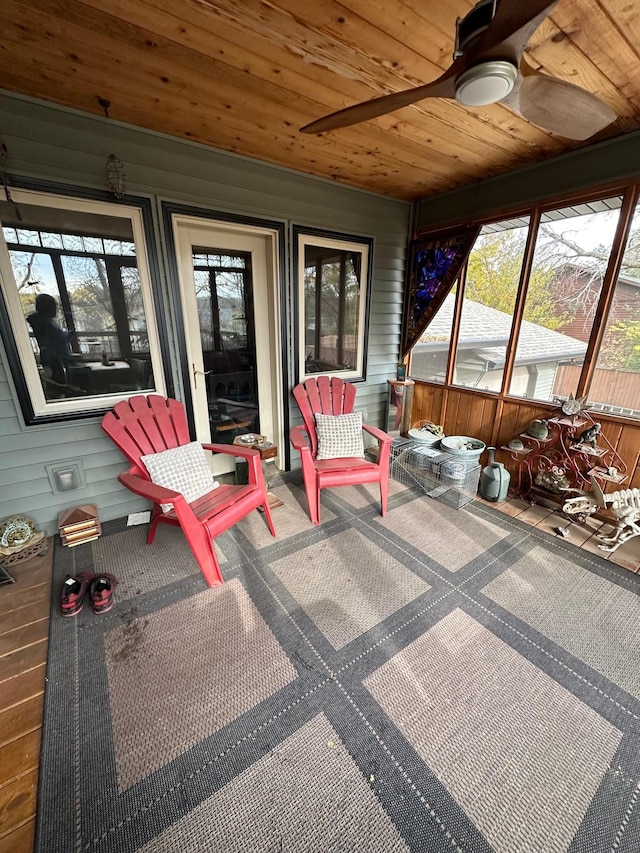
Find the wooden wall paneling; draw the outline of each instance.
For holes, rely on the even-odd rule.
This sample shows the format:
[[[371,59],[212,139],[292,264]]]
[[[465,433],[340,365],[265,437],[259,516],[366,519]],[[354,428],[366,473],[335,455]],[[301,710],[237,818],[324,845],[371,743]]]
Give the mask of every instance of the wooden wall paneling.
[[[411,421],[412,426],[416,426],[419,422],[432,422],[437,424],[441,424],[442,410],[442,403],[443,387],[439,385],[432,385],[426,386],[421,383],[414,386],[414,394]]]
[[[497,396],[493,414],[493,422],[491,434],[490,446],[495,446],[498,450],[500,446],[499,440],[500,430],[500,425],[503,417],[504,399]]]
[[[473,407],[474,399],[473,395],[465,392],[459,392],[458,406],[456,420],[456,434],[470,436],[469,423],[471,416],[471,411]]]
[[[459,434],[457,423],[458,409],[460,398],[460,394],[457,388],[448,387],[447,392],[447,398],[446,405],[443,412],[443,418],[442,425],[447,436]]]
[[[494,426],[497,420],[497,415],[499,400],[495,397],[486,397],[484,401],[483,414],[483,420],[477,435],[488,446],[494,446],[493,442]],[[477,433],[470,433],[473,435]]]
[[[504,400],[502,408],[502,414],[499,426],[499,430],[497,442],[498,447],[507,445],[510,440],[518,435],[522,431],[521,424],[520,405],[509,400]]]
[[[482,436],[487,436],[486,420],[485,411],[490,405],[491,401],[486,397],[478,398],[474,395],[469,395],[471,403],[467,420],[467,430],[466,435],[476,437],[485,442],[485,444],[490,444],[490,431],[488,437],[488,441]],[[489,428],[493,427],[492,421]]]

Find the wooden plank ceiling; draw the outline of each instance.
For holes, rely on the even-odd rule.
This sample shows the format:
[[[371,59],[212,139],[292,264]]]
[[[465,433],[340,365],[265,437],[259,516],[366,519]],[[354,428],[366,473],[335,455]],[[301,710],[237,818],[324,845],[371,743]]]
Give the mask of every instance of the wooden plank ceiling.
[[[434,98],[358,126],[314,136],[301,135],[297,128],[314,119],[351,104],[433,80],[451,64],[456,20],[474,6],[469,0],[153,0],[1,0],[0,87],[100,115],[99,97],[110,100],[109,117],[399,198],[417,200],[640,128],[640,3],[630,0],[562,0],[534,35],[526,51],[531,64],[545,72],[577,84],[602,97],[618,115],[616,122],[585,143],[572,142],[538,129],[499,104],[481,108],[464,108],[451,101]]]

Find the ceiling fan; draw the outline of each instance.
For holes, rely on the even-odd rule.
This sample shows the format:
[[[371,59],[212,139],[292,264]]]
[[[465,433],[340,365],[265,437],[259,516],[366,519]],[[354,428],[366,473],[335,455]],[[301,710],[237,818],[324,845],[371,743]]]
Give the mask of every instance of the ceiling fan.
[[[531,67],[523,57],[523,51],[532,35],[557,4],[557,0],[480,0],[471,11],[456,22],[456,41],[452,64],[439,78],[421,86],[380,97],[334,112],[301,128],[302,133],[318,133],[345,127],[372,119],[428,98],[442,98],[455,100],[464,106],[476,107],[501,102],[528,121],[546,130],[570,139],[585,140],[614,121],[616,116],[608,105],[595,95],[578,86],[544,74]]]

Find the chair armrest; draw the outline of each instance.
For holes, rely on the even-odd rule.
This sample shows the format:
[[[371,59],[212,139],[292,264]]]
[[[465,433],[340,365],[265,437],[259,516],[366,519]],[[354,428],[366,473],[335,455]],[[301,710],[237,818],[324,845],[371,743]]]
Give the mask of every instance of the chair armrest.
[[[217,444],[202,444],[203,449],[216,453],[221,453],[227,455],[249,459],[254,456],[259,457],[259,452],[257,449],[250,447],[241,447],[237,445]]]
[[[290,440],[292,445],[297,451],[302,452],[306,450],[311,451],[311,445],[308,431],[304,425],[293,426],[290,432]]]
[[[202,444],[203,449],[213,452],[241,458],[247,460],[248,472],[248,480],[250,485],[257,485],[265,492],[264,478],[262,470],[260,454],[257,449],[249,447],[241,447],[237,445],[215,444]]]
[[[389,442],[389,443],[393,440],[391,436],[382,430],[367,424],[363,424],[363,430],[375,438],[382,443]]]
[[[127,471],[118,476],[119,481],[128,489],[134,493],[151,501],[156,504],[163,503],[170,503],[174,505],[180,501],[184,501],[184,496],[179,492],[158,485],[148,480],[144,479],[137,474]]]

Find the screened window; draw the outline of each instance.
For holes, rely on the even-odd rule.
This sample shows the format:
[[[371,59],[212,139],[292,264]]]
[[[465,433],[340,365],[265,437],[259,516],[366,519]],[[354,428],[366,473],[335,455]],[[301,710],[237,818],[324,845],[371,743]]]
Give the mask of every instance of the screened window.
[[[624,249],[617,279],[612,281],[610,269],[617,269],[618,248],[615,244],[624,197],[622,193],[561,206],[532,209],[532,213],[484,224],[458,280],[458,298],[455,286],[411,352],[410,374],[413,378],[444,383],[449,375],[453,384],[540,401],[557,402],[577,393],[587,394],[591,408],[640,417],[640,201],[637,206]],[[457,326],[454,322],[457,298],[462,299]],[[596,363],[586,356],[593,351]]]
[[[441,383],[446,381],[447,368],[450,346],[457,285],[453,287],[442,306],[420,338],[417,344],[413,347],[411,357],[411,373],[414,377]]]
[[[112,405],[115,400],[136,391],[161,390],[159,355],[150,283],[145,251],[141,210],[137,208],[15,190],[10,201],[0,202],[0,264],[6,320],[12,329],[16,354],[13,367],[28,422],[49,416],[71,415]]]
[[[640,203],[636,208],[619,275],[616,282],[592,381],[589,399],[606,411],[640,417]]]
[[[520,376],[514,372],[509,390],[511,394],[538,400],[551,401],[558,396],[567,396],[575,390],[579,381],[618,219],[622,198],[616,197],[602,200],[603,209],[595,211],[590,208],[582,212],[574,207],[557,208],[541,215],[532,267],[529,276],[522,324],[517,343],[514,368],[520,368]]]
[[[528,232],[528,218],[523,221],[496,223],[483,227],[468,260],[460,327],[455,358],[454,384],[500,392],[502,384],[503,373],[512,324],[513,314]]]
[[[347,240],[329,238],[298,232],[298,288],[300,357],[300,377],[321,374],[341,375],[344,379],[364,377],[364,359],[365,325],[369,272],[370,242],[354,242]]]

